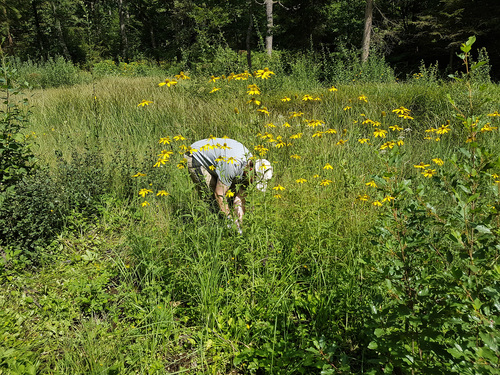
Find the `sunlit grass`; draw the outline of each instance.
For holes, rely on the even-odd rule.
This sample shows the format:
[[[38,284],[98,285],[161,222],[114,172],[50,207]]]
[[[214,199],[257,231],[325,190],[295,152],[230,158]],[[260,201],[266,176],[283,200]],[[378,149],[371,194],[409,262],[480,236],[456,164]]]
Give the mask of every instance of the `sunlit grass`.
[[[63,254],[73,254],[80,270],[87,270],[94,281],[109,277],[104,285],[116,288],[118,297],[104,307],[94,307],[83,317],[68,317],[80,320],[59,344],[58,351],[46,358],[47,368],[73,374],[84,368],[89,372],[129,368],[139,373],[172,372],[188,368],[198,372],[226,373],[237,368],[230,363],[236,352],[283,343],[303,352],[311,346],[311,338],[328,337],[361,368],[364,353],[362,342],[364,304],[372,292],[363,275],[374,266],[366,262],[384,255],[375,253],[367,235],[382,208],[395,198],[376,189],[396,171],[385,156],[397,149],[403,164],[394,179],[429,178],[428,169],[448,168],[447,162],[462,134],[445,97],[453,86],[392,83],[337,85],[312,83],[305,88],[282,83],[285,78],[271,76],[267,79],[235,80],[195,77],[159,86],[167,78],[108,78],[86,85],[33,92],[30,136],[36,144],[34,150],[42,161],[54,167],[58,154],[70,159],[72,152],[93,148],[104,155],[106,169],[124,164],[131,178],[116,181],[117,186],[133,190],[133,197],[107,205],[100,229],[105,233],[117,231],[120,235],[111,242],[94,234],[89,247],[82,247],[90,231],[87,226],[81,230],[82,238],[61,239]],[[223,220],[198,198],[182,163],[182,146],[210,136],[234,138],[273,163],[276,173],[266,195],[250,189],[243,236],[236,236]],[[63,295],[75,299],[87,286],[80,275],[64,287]],[[425,130],[443,127],[450,119],[451,131],[439,135]],[[47,284],[48,300],[55,300],[57,285]],[[159,155],[168,155],[158,168],[152,167]],[[68,314],[76,314],[77,309],[68,304]],[[105,298],[98,287],[94,299]],[[62,355],[61,344],[71,349]],[[269,349],[271,359],[279,356]],[[487,111],[499,110],[492,104]],[[427,165],[423,171],[414,165]]]

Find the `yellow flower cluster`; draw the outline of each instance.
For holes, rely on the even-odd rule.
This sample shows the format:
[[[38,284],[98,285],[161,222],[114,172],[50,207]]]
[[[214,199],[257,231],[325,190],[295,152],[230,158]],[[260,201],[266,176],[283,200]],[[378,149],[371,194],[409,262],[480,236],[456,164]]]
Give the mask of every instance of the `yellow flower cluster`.
[[[153,190],[149,188],[141,188],[138,193],[138,195],[144,199],[150,194],[154,194]],[[156,194],[157,197],[170,195],[167,191],[162,189],[163,190],[158,190]],[[140,172],[139,172],[131,177],[135,178],[140,177],[144,177],[147,175]],[[144,200],[141,204],[142,207],[145,207],[150,206],[150,203],[146,200]],[[151,183],[150,186],[152,185]]]
[[[416,133],[421,134],[417,125],[412,125],[414,118],[410,109],[403,106],[375,114],[368,112],[373,101],[364,94],[356,95],[338,107],[343,109],[341,116],[352,119],[352,125],[344,125],[347,129],[336,129],[328,123],[332,120],[328,118],[323,119],[316,117],[323,112],[317,110],[323,105],[323,98],[329,105],[328,99],[335,95],[338,90],[335,86],[325,89],[323,93],[300,93],[284,95],[279,98],[279,105],[275,105],[271,102],[266,103],[266,97],[254,79],[246,84],[246,101],[254,117],[263,115],[266,120],[262,125],[262,129],[256,135],[256,141],[252,145],[254,154],[263,157],[272,158],[274,152],[284,152],[286,156],[285,163],[289,163],[293,166],[302,164],[311,156],[291,151],[299,147],[305,146],[304,150],[312,150],[307,141],[319,142],[322,148],[337,147],[353,148],[357,144],[372,145],[380,155],[387,153],[391,155],[405,145],[405,138]],[[313,177],[304,176],[295,179],[296,186],[315,186],[318,190],[334,184],[334,178],[328,174],[336,165],[327,162]],[[268,79],[275,75],[268,67],[251,73],[247,71],[238,74],[232,73],[227,76],[213,76],[208,80],[223,87],[223,82],[246,80],[253,78]],[[382,194],[373,180],[366,183],[367,188],[378,189],[378,194],[361,193],[357,199],[377,207],[392,203],[397,198],[389,194]],[[433,158],[431,164],[420,163],[413,165],[426,179],[438,175],[439,168],[445,164],[441,158]],[[450,122],[424,130],[423,138],[439,142],[442,136],[452,131]],[[469,126],[473,129],[471,141],[475,139],[476,134],[494,131],[498,128],[485,120],[477,121]],[[283,199],[292,188],[286,187],[278,183],[273,189],[274,198]],[[173,151],[162,150],[154,167],[161,167],[170,160]],[[167,145],[185,140],[182,136],[160,138],[159,144]],[[198,151],[181,144],[179,153]],[[220,157],[217,162],[235,163],[236,159]],[[178,82],[166,79],[160,86],[173,86]],[[200,149],[219,147],[224,148],[227,144],[207,145]],[[174,77],[178,80],[189,78],[182,72]],[[185,168],[186,163],[185,159],[177,164],[177,168]],[[210,94],[219,91],[222,87],[212,87]],[[496,110],[489,117],[500,117]],[[358,142],[349,142],[350,137],[356,137]],[[153,102],[148,102],[138,105],[143,107]],[[235,107],[234,112],[239,115],[239,110]],[[226,196],[230,197],[233,192],[229,191]]]

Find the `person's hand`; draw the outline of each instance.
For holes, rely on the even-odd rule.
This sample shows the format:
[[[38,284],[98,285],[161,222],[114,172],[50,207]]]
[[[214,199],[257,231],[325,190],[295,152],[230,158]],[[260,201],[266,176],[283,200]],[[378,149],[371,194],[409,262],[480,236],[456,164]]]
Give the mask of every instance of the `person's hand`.
[[[237,230],[240,235],[243,233],[238,219],[232,219],[231,215],[228,215],[227,218],[229,222],[227,225],[228,228],[232,228],[232,226],[233,222],[235,226],[236,226]]]

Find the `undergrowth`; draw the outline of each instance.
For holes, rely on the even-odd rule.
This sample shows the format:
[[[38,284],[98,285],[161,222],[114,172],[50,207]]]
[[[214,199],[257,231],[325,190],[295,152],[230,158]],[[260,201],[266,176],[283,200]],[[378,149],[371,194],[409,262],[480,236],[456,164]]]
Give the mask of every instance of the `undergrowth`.
[[[431,68],[399,84],[376,62],[375,76],[360,75],[353,84],[351,73],[333,69],[323,78],[318,67],[303,58],[281,71],[270,66],[267,80],[255,74],[239,80],[231,71],[192,75],[188,70],[160,77],[110,77],[79,86],[33,91],[31,112],[16,138],[29,162],[34,151],[39,167],[16,176],[8,193],[2,192],[1,220],[8,221],[1,245],[0,275],[3,285],[0,302],[0,373],[121,374],[130,373],[303,374],[374,373],[498,373],[498,299],[500,295],[498,257],[498,103],[486,99],[498,96],[498,87],[473,76],[485,64],[470,63],[472,39],[462,45],[465,72],[451,82],[438,81]],[[198,197],[186,171],[183,153],[197,139],[225,135],[241,141],[255,154],[272,160],[276,173],[265,195],[250,188],[241,236]],[[21,163],[11,170],[22,171]]]

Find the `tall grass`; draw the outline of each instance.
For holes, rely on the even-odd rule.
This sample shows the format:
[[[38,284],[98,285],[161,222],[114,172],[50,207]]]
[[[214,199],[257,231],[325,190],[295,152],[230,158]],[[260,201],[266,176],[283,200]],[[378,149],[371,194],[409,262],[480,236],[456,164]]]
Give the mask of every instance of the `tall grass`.
[[[412,82],[320,83],[317,79],[309,83],[306,61],[291,68],[298,80],[282,77],[250,81],[261,87],[262,95],[257,97],[271,114],[258,113],[246,92],[249,81],[209,81],[209,77],[192,77],[172,87],[158,86],[166,77],[113,77],[71,87],[34,90],[31,95],[32,112],[29,131],[37,156],[55,172],[62,159],[70,165],[78,155],[95,152],[102,158],[102,174],[118,176],[100,204],[101,224],[86,223],[80,232],[69,231],[55,244],[84,275],[63,275],[74,280],[62,287],[61,310],[54,311],[62,333],[46,339],[54,350],[44,354],[42,363],[36,363],[37,369],[59,373],[288,373],[361,373],[378,368],[371,362],[377,355],[368,349],[366,326],[370,302],[379,297],[374,288],[374,269],[389,262],[374,248],[370,235],[380,211],[372,204],[358,199],[362,194],[373,194],[366,185],[383,169],[391,170],[381,146],[389,140],[405,142],[400,147],[404,160],[401,179],[419,174],[412,165],[457,151],[454,137],[462,136],[445,94],[456,88],[451,84]],[[182,153],[178,146],[211,136],[236,138],[252,150],[258,145],[268,149],[264,156],[273,162],[276,174],[266,194],[249,189],[243,236],[239,236],[197,196],[185,169],[176,168]],[[425,140],[425,130],[445,124],[450,119],[456,134],[443,135],[440,142]],[[160,168],[152,168],[162,148],[174,151],[171,162]],[[44,305],[57,310],[54,284],[45,287]],[[168,191],[169,196],[137,196],[140,188]],[[386,138],[373,137],[375,127],[365,120],[377,121],[387,132]],[[392,111],[402,106],[411,110],[413,120],[400,118]],[[75,212],[67,225],[78,226],[80,218]],[[325,121],[312,129],[303,119]],[[160,145],[158,140],[169,135],[172,144]],[[490,84],[487,89],[498,96],[499,88]],[[301,117],[291,118],[291,112],[304,112]],[[498,110],[492,102],[484,110]],[[35,324],[28,323],[29,331],[37,331]],[[137,106],[144,100],[152,101],[149,105]],[[40,311],[38,315],[49,320],[47,313]],[[131,178],[139,171],[147,176]],[[56,266],[67,271],[62,260]],[[333,83],[339,91],[328,91]],[[178,134],[187,139],[173,141]],[[406,130],[389,130],[396,125]],[[369,144],[357,141],[368,137]],[[302,100],[308,94],[313,100]]]

